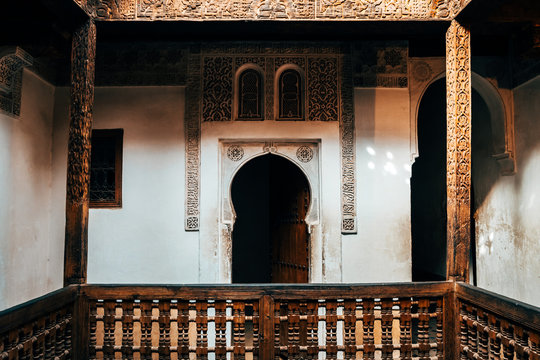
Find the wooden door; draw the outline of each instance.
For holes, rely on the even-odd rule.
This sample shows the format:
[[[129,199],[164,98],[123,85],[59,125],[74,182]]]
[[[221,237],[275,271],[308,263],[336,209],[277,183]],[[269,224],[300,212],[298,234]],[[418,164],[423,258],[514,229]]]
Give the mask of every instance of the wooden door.
[[[310,203],[309,185],[305,176],[297,166],[285,159],[273,156],[270,175],[270,229],[271,255],[271,282],[276,283],[307,283],[309,272],[309,235],[305,219]]]

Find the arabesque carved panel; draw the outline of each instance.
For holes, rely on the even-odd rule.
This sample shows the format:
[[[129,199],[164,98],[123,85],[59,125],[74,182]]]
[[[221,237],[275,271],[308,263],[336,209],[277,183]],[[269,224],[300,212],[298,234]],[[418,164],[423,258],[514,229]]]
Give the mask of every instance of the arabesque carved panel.
[[[203,108],[202,121],[228,121],[232,119],[233,82],[233,57],[205,57],[203,61],[203,95],[202,104]]]
[[[339,81],[338,70],[338,62],[336,58],[308,58],[307,80],[308,88],[308,118],[313,121],[334,121],[339,118],[338,102],[339,96],[338,79]]]

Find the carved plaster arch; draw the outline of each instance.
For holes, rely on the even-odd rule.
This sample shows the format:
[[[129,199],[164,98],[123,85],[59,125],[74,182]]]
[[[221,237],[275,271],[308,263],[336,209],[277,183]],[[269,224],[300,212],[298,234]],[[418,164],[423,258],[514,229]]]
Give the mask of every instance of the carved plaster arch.
[[[223,149],[222,153],[228,158],[224,161],[233,163],[232,167],[222,164],[222,186],[226,193],[226,197],[222,197],[221,214],[221,219],[223,223],[230,226],[230,230],[233,231],[236,215],[232,201],[231,190],[234,178],[240,169],[249,162],[255,158],[269,154],[280,156],[292,162],[305,176],[309,184],[311,197],[310,206],[305,218],[309,231],[320,222],[319,205],[319,189],[318,142],[295,142],[267,141],[259,143],[252,142],[248,143],[236,142],[231,143],[227,142],[222,143]],[[300,149],[307,149],[311,150],[311,159],[307,160],[306,156],[302,158],[297,154]],[[310,166],[311,161],[316,165]]]
[[[220,140],[220,147],[220,234],[220,242],[227,251],[227,255],[223,266],[226,277],[230,277],[232,273],[232,233],[236,217],[231,196],[231,189],[234,178],[238,171],[246,164],[255,158],[269,154],[280,156],[290,161],[299,168],[305,176],[310,188],[310,207],[305,219],[310,235],[310,244],[312,248],[321,246],[320,207],[320,140],[300,140],[296,141],[280,140]],[[310,283],[316,271],[312,268],[321,262],[312,257],[321,251],[310,251]]]
[[[515,175],[515,159],[513,127],[513,115],[511,98],[503,97],[500,89],[487,79],[475,72],[471,72],[472,86],[482,97],[487,104],[490,114],[494,151],[492,155],[499,163],[502,175]],[[419,156],[417,123],[420,104],[425,93],[432,84],[446,76],[444,58],[424,58],[420,59],[410,58],[410,99],[411,121],[411,163]]]

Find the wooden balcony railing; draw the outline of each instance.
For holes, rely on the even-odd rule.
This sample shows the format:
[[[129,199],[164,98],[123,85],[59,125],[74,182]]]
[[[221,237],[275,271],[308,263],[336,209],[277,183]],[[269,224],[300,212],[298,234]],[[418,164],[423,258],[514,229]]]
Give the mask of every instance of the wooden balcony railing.
[[[4,311],[0,312],[0,359],[71,359],[73,354],[74,313],[77,299],[77,287],[70,286]]]
[[[215,285],[165,286],[96,285],[71,286],[12,309],[0,312],[0,359],[265,359],[444,359],[516,359],[539,360],[540,309],[517,302],[467,285],[451,282],[366,285]]]

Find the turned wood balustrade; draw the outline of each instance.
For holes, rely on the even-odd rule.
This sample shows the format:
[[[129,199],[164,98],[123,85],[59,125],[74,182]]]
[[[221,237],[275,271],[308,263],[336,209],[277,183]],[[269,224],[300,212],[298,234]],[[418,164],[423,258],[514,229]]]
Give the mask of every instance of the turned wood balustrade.
[[[450,282],[373,285],[280,285],[154,286],[74,285],[0,313],[0,359],[308,359],[505,359],[540,360],[540,309],[508,299],[468,285]]]

